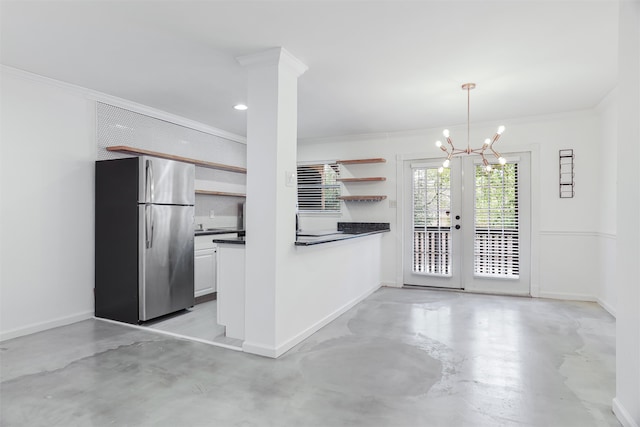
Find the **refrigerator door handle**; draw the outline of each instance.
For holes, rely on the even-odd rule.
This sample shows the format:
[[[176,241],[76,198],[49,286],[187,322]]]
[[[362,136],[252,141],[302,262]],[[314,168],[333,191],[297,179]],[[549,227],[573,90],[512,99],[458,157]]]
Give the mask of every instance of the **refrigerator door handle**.
[[[147,203],[150,201],[150,160],[146,160],[145,163],[145,171],[144,202]]]
[[[153,166],[153,162],[152,160],[148,160],[149,164],[150,185],[150,192],[151,196],[150,200],[152,204],[155,203],[155,188],[154,179]]]
[[[148,249],[152,247],[152,236],[153,231],[152,222],[152,207],[149,205],[145,205],[145,247]]]
[[[151,232],[149,242],[149,246],[147,247],[151,248],[153,247],[154,233],[154,207],[152,204],[149,208],[151,213],[150,214],[150,228]]]
[[[154,203],[154,199],[155,199],[154,195],[155,191],[154,179],[153,168],[153,164],[152,160],[148,159],[146,161],[146,175],[145,202]]]

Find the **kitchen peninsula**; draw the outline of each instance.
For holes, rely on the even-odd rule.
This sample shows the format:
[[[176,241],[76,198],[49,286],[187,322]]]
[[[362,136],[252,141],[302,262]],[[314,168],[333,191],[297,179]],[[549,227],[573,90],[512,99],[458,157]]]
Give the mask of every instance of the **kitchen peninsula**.
[[[380,270],[381,240],[384,233],[390,231],[389,223],[359,223],[339,222],[335,230],[306,231],[297,233],[295,242],[291,246],[292,255],[295,260],[291,280],[296,284],[291,298],[315,302],[313,309],[304,311],[298,320],[307,324],[303,334],[293,332],[292,336],[287,337],[287,344],[273,354],[263,354],[275,357],[322,327],[380,287]],[[245,336],[245,236],[228,238],[214,238],[213,242],[218,245],[218,267],[217,272],[218,294],[218,323],[226,327],[226,337],[244,340]]]

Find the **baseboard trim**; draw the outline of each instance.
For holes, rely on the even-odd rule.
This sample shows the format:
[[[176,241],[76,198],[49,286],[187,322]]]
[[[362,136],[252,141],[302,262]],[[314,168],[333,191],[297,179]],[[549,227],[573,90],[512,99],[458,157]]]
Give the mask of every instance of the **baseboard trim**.
[[[150,326],[144,326],[126,323],[109,319],[96,317],[94,315],[93,319],[100,321],[122,326],[128,327],[139,330],[156,334],[197,342],[214,346],[236,351],[242,351],[242,348],[235,346],[190,336],[156,329]]]
[[[271,347],[260,344],[249,342],[245,340],[243,344],[243,351],[262,356],[273,358],[279,357],[298,344],[310,336],[365,299],[381,287],[381,284],[380,284],[366,291],[362,294],[343,305],[336,310],[276,347]]]
[[[596,302],[612,316],[615,318],[616,318],[616,316],[614,308],[612,306],[601,299],[599,298],[597,298]]]
[[[617,398],[613,398],[612,404],[613,412],[617,418],[624,427],[639,427],[637,423],[633,420],[630,414],[624,407]]]
[[[381,286],[382,287],[401,288],[404,286],[401,284],[389,282],[385,283],[382,283]]]
[[[197,305],[206,302],[212,301],[217,299],[217,292],[214,292],[210,293],[198,296],[195,297],[195,304]]]
[[[276,357],[278,357],[285,353],[299,343],[313,334],[362,301],[372,294],[381,287],[381,283],[367,290],[363,293],[345,304],[344,305],[309,327],[280,345],[276,349]]]
[[[0,332],[0,342],[15,338],[40,332],[58,327],[67,325],[92,318],[94,314],[93,310],[77,313],[72,315],[33,324],[24,327],[13,329],[14,330]]]
[[[242,345],[242,349],[244,352],[266,357],[270,358],[274,358],[278,357],[276,349],[272,347],[268,347],[260,344],[254,343],[249,342],[245,340]]]
[[[583,294],[579,294],[556,292],[547,292],[541,291],[538,295],[539,298],[544,298],[561,300],[580,301],[593,302],[597,302],[597,299],[593,295]]]

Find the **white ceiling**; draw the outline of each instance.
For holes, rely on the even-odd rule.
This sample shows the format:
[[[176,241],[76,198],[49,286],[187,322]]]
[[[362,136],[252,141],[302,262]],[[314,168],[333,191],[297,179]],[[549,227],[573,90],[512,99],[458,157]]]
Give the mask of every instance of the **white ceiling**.
[[[245,136],[246,114],[232,109],[233,104],[246,101],[246,72],[234,58],[281,45],[310,67],[299,79],[299,136],[303,138],[397,131],[455,125],[466,122],[466,94],[459,85],[471,81],[479,85],[471,94],[471,121],[506,121],[510,118],[592,108],[615,86],[617,71],[617,34],[618,6],[616,0],[538,1],[254,1],[1,1],[1,58],[3,64],[134,101]]]

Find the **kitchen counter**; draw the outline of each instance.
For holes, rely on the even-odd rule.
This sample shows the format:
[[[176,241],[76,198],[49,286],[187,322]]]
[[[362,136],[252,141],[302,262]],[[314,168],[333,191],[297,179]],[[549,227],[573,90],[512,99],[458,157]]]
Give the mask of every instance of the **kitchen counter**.
[[[308,246],[321,244],[340,241],[362,237],[387,232],[391,230],[387,229],[385,230],[377,230],[365,232],[353,233],[335,232],[332,234],[324,234],[315,236],[313,235],[298,235],[295,244],[297,246]]]
[[[309,246],[351,239],[388,232],[390,231],[390,227],[389,223],[353,223],[339,222],[337,226],[337,230],[312,230],[297,232],[295,246]],[[234,244],[245,245],[245,240],[244,231],[239,230],[238,237],[213,238],[213,243]],[[225,233],[209,233],[212,234],[227,234]]]
[[[244,245],[245,243],[245,236],[243,235],[241,236],[225,238],[215,238],[213,239],[213,243],[233,244]]]
[[[338,222],[336,231],[325,230],[298,232],[295,246],[309,246],[357,238],[390,231],[390,223],[354,222]]]
[[[194,230],[195,236],[214,235],[229,234],[233,234],[237,233],[239,235],[244,235],[244,230],[239,229],[234,227],[222,227],[218,228],[212,228],[200,230]]]
[[[360,301],[380,287],[382,282],[380,265],[382,248],[383,233],[390,231],[390,223],[338,223],[334,229],[299,230],[294,247],[282,252],[281,261],[286,264],[277,279],[286,297],[276,294],[277,304],[289,313],[294,313],[299,322],[294,325],[282,325],[285,341],[276,343],[255,343],[245,336],[245,327],[251,327],[251,334],[262,320],[264,281],[262,273],[256,274],[263,260],[261,251],[247,252],[253,244],[257,248],[269,247],[269,242],[251,241],[247,248],[244,238],[221,236],[205,237],[217,245],[217,314],[218,324],[225,326],[226,337],[241,340],[244,351],[271,357],[278,356]],[[294,230],[290,230],[287,239],[293,240]]]

